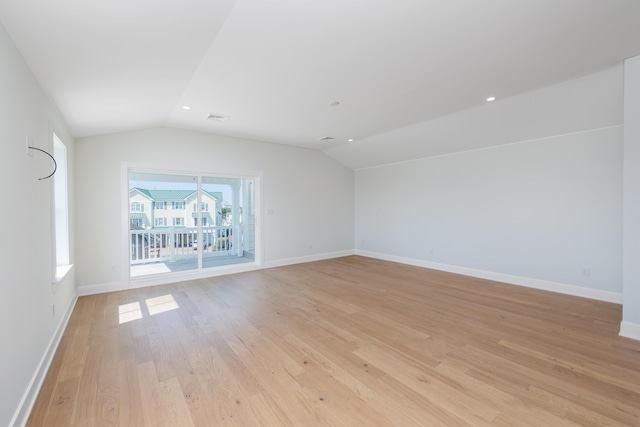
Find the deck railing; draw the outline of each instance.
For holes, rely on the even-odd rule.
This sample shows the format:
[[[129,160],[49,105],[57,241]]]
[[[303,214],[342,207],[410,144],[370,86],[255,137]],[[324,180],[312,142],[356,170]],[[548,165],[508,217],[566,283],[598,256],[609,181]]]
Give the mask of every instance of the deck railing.
[[[198,229],[194,227],[171,227],[160,229],[138,230],[130,230],[130,261],[131,265],[153,262],[171,262],[196,258],[199,250],[208,256],[230,254],[232,250],[232,226],[214,226],[202,228],[202,243],[198,239]]]

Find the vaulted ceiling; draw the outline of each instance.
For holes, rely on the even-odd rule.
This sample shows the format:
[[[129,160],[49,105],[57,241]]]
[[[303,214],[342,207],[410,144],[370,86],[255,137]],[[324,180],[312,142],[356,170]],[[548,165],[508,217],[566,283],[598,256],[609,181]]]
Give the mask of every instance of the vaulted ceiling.
[[[505,98],[602,70],[640,53],[640,1],[632,0],[145,0],[1,0],[0,19],[44,89],[59,108],[75,137],[162,126],[182,128],[328,151],[401,128],[484,104],[489,96]],[[207,119],[211,114],[225,117],[221,120]],[[325,136],[334,137],[334,141],[318,141]]]

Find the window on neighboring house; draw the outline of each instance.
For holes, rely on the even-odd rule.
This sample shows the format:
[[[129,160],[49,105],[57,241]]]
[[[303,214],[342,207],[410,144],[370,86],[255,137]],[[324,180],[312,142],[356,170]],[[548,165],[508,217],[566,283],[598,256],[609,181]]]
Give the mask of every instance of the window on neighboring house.
[[[183,201],[173,201],[172,204],[172,208],[175,210],[184,210],[185,208],[185,202]]]
[[[154,201],[153,204],[153,209],[158,210],[166,210],[167,202],[165,201]]]
[[[55,133],[53,135],[53,153],[57,166],[57,170],[53,177],[54,195],[55,246],[56,276],[56,280],[61,280],[69,269],[70,263],[70,247],[68,215],[68,194],[67,179],[68,171],[66,147]]]
[[[202,206],[202,211],[204,212],[208,211],[208,203],[204,203],[203,201]],[[197,209],[197,205],[195,202],[193,205],[193,210],[196,211]]]
[[[138,202],[132,202],[131,205],[131,212],[144,212],[144,206],[142,203]]]
[[[135,219],[131,219],[130,222],[133,227],[142,228],[146,227],[145,226],[145,220],[142,218],[137,218]]]
[[[208,219],[207,217],[203,217],[202,226],[205,227],[208,225]],[[194,226],[198,226],[198,218],[194,218]]]
[[[155,226],[166,226],[167,224],[167,219],[165,218],[155,218]]]
[[[173,225],[176,226],[183,226],[184,224],[184,218],[173,218]]]

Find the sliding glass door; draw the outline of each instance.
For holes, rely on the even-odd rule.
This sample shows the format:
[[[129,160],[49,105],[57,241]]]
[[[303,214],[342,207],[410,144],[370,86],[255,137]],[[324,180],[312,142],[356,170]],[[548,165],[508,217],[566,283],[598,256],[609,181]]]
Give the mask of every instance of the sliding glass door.
[[[129,220],[130,276],[135,277],[205,269],[226,265],[251,262],[255,260],[255,180],[251,179],[195,174],[166,174],[137,171],[129,171]]]

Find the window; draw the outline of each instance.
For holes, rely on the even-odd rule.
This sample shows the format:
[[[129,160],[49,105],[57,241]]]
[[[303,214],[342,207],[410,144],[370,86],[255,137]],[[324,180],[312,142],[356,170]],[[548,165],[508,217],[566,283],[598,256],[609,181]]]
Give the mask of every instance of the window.
[[[208,210],[208,203],[204,203],[203,201],[202,206],[202,210],[203,212],[207,212]],[[194,203],[193,206],[193,211],[196,211],[197,209],[197,203]]]
[[[144,206],[142,203],[138,202],[132,202],[131,205],[131,212],[144,212]]]
[[[207,217],[203,217],[202,226],[205,227],[208,225],[208,219]],[[197,226],[198,224],[198,218],[194,218],[194,226]]]
[[[143,228],[145,227],[145,220],[142,218],[134,218],[136,219],[131,219],[130,222],[132,227]]]
[[[256,239],[259,230],[254,217],[254,204],[259,202],[259,196],[254,188],[260,177],[218,176],[187,171],[169,171],[169,165],[157,170],[149,169],[128,171],[128,199],[122,201],[124,207],[131,207],[135,201],[144,205],[144,212],[129,211],[129,219],[133,221],[128,231],[127,248],[122,247],[129,252],[129,275],[132,280],[151,274],[181,275],[188,271],[199,271],[234,264],[259,262],[261,254]],[[221,209],[223,205],[228,211],[223,224]],[[158,268],[149,268],[148,264],[157,264]],[[134,220],[144,220],[146,227],[141,227],[142,223]]]
[[[68,221],[68,211],[67,176],[68,172],[67,165],[67,154],[66,147],[54,132],[53,137],[53,151],[55,160],[57,164],[57,170],[53,177],[55,236],[54,234],[55,246],[56,280],[61,280],[69,269],[70,263],[69,228]]]

